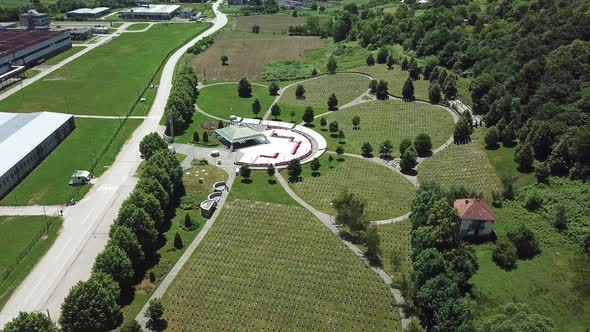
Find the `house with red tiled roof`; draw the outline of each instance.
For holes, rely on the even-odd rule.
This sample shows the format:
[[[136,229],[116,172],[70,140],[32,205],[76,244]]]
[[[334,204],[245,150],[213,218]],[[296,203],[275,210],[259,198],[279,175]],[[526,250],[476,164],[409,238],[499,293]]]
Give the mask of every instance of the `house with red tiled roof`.
[[[466,199],[458,199],[454,201],[454,207],[457,209],[461,222],[459,233],[460,237],[483,237],[491,235],[493,231],[493,224],[496,219],[496,217],[491,208],[482,200],[478,198],[468,198]]]

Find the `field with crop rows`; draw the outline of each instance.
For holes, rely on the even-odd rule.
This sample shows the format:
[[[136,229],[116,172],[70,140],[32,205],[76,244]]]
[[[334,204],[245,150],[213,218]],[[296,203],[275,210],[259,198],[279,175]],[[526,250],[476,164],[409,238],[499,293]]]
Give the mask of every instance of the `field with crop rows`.
[[[370,80],[366,77],[358,74],[342,73],[344,74],[327,75],[299,83],[305,88],[304,98],[298,99],[295,94],[296,88],[298,84],[294,84],[284,91],[279,101],[279,105],[305,107],[310,106],[315,107],[319,107],[327,109],[327,101],[329,96],[334,93],[338,100],[338,106],[341,106],[355,99],[367,91]]]
[[[421,183],[428,181],[435,181],[446,187],[461,185],[483,193],[489,198],[493,190],[499,191],[501,187],[500,181],[481,146],[478,141],[480,135],[476,132],[471,136],[473,140],[469,144],[450,145],[446,148],[432,157],[428,158],[418,166],[418,178]]]
[[[267,33],[253,34],[255,33],[224,30],[215,39],[214,44],[202,53],[194,56],[191,62],[199,79],[207,81],[237,81],[243,77],[253,80],[260,80],[263,66],[277,60],[305,60],[305,50],[321,48],[325,42],[318,37],[301,37]],[[229,60],[227,65],[222,65],[220,59],[221,55],[227,55]]]
[[[315,218],[301,207],[234,199],[226,204],[219,218],[163,297],[169,330],[235,330],[360,331],[365,330],[400,331],[399,315],[388,286]]]
[[[347,190],[358,195],[368,202],[364,213],[369,220],[382,220],[397,217],[409,211],[415,190],[412,184],[400,175],[389,169],[376,163],[356,158],[349,157],[342,161],[333,161],[330,168],[327,158],[323,157],[321,161],[322,165],[319,176],[312,176],[308,165],[304,166],[305,171],[301,182],[291,183],[291,188],[304,200],[316,208],[328,214],[335,215],[335,211],[330,204],[342,191]]]
[[[361,147],[364,142],[369,142],[373,147],[376,155],[379,145],[386,140],[392,140],[394,147],[394,155],[399,156],[398,146],[403,139],[408,138],[412,140],[420,133],[426,133],[430,135],[433,145],[433,149],[443,144],[452,136],[454,123],[451,115],[443,108],[424,103],[410,102],[404,102],[396,100],[371,101],[333,112],[325,116],[328,123],[336,120],[339,124],[339,128],[343,130],[346,136],[343,146],[347,152],[361,154]],[[326,125],[323,129],[320,125],[320,119],[316,118],[314,122],[316,130],[322,134],[328,143],[329,150],[335,150],[341,140],[331,137]],[[359,129],[353,129],[352,118],[358,115],[361,120]]]
[[[377,64],[373,66],[364,66],[355,68],[350,70],[365,73],[374,77],[377,81],[384,80],[388,82],[388,90],[390,94],[402,97],[402,88],[408,76],[408,71],[402,71],[400,65],[395,65],[393,70],[387,70],[387,66],[384,64]],[[419,99],[428,100],[429,81],[427,80],[422,79],[414,81],[415,97]]]

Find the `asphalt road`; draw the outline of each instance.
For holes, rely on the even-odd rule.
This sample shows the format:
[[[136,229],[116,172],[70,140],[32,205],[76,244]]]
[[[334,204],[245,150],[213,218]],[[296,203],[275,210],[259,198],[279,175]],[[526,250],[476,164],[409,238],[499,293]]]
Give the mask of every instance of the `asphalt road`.
[[[96,257],[107,243],[109,227],[113,222],[124,199],[130,194],[137,182],[137,178],[134,175],[141,161],[139,153],[139,142],[146,135],[155,131],[162,133],[164,128],[159,125],[171,88],[174,69],[181,56],[197,41],[221,29],[227,22],[227,17],[219,11],[218,7],[222,0],[218,0],[213,7],[216,15],[213,26],[182,47],[171,56],[163,69],[156,97],[146,120],[140,125],[122,148],[113,164],[96,182],[84,199],[64,211],[63,230],[47,253],[15,291],[0,314],[0,328],[21,311],[34,311],[49,312],[52,319],[57,320],[61,305],[70,288],[80,281],[89,278],[92,266]],[[0,95],[0,100],[15,92],[11,89]],[[72,60],[75,56],[61,63],[59,67]],[[49,73],[45,72],[34,77],[44,76]],[[75,55],[85,54],[86,49]],[[125,23],[119,30],[125,29]]]

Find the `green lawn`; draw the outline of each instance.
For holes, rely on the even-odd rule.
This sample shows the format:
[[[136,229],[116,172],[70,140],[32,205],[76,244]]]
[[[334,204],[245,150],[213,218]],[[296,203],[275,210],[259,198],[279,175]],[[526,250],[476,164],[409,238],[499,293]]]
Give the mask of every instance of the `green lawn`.
[[[23,90],[0,102],[0,111],[23,112],[50,111],[77,114],[108,115],[123,115],[127,113],[143,88],[150,83],[150,79],[168,52],[207,28],[208,24],[159,24],[144,33],[125,34],[79,58]],[[146,39],[152,44],[159,47],[146,47]]]
[[[489,199],[493,190],[499,191],[501,187],[500,180],[489,161],[483,148],[479,142],[479,134],[477,130],[472,136],[472,140],[469,144],[450,145],[440,152],[422,162],[418,167],[418,179],[421,184],[427,181],[435,181],[447,188],[451,186],[464,186],[483,193]]]
[[[477,314],[482,316],[507,302],[522,302],[528,304],[532,310],[553,320],[557,331],[585,331],[590,324],[590,285],[587,280],[590,273],[590,258],[582,253],[581,242],[584,234],[590,231],[590,205],[580,203],[590,201],[590,192],[584,183],[555,178],[551,178],[551,186],[539,185],[523,188],[517,192],[517,199],[513,202],[504,202],[504,207],[493,209],[497,216],[494,228],[499,238],[504,237],[507,231],[523,223],[533,230],[541,245],[542,253],[530,260],[519,260],[516,269],[508,272],[497,267],[491,257],[494,246],[490,243],[476,246],[480,267],[478,272],[472,279],[474,286]],[[558,205],[564,205],[567,211],[568,229],[564,232],[557,232],[552,224]],[[535,192],[545,201],[539,210],[532,212],[526,210],[523,206],[529,196]]]
[[[343,146],[346,152],[361,154],[361,147],[364,142],[368,142],[373,146],[374,154],[378,154],[378,147],[384,140],[391,140],[395,148],[394,155],[399,155],[398,147],[400,142],[406,138],[413,140],[419,133],[426,133],[430,135],[433,145],[433,149],[443,144],[452,136],[454,123],[451,115],[442,108],[428,104],[413,102],[405,102],[394,100],[386,101],[372,101],[333,112],[325,116],[327,122],[338,121],[340,129],[344,131],[346,137]],[[319,117],[314,120],[315,130],[322,134],[328,143],[329,150],[335,150],[339,143],[340,139],[336,137],[336,133],[328,132],[328,126],[321,128]],[[352,118],[357,115],[361,118],[360,129],[353,130]]]
[[[76,193],[75,188],[68,185],[72,173],[76,170],[89,169],[93,162],[115,132],[119,124],[119,120],[107,120],[76,118],[76,129],[12,191],[0,201],[0,205],[41,205],[64,204],[72,194]],[[96,169],[94,176],[101,175],[113,161],[120,148],[134,130],[142,122],[138,120],[128,120],[119,134]],[[83,186],[75,197],[79,199],[89,190],[89,186]]]
[[[261,111],[258,116],[262,117],[271,105],[275,97],[269,95],[268,88],[256,85],[252,85],[252,96],[247,98],[239,97],[237,91],[237,83],[224,84],[214,85],[201,89],[197,102],[198,107],[210,114],[226,119],[233,115],[252,118],[254,115],[251,110],[251,106],[255,99],[259,99],[261,106]],[[201,116],[201,113],[195,113],[195,116]],[[190,133],[192,139],[192,131]]]
[[[408,77],[408,71],[402,71],[400,65],[395,65],[393,70],[387,70],[387,66],[384,64],[376,64],[373,66],[364,66],[353,68],[351,70],[365,73],[374,77],[377,81],[384,80],[388,83],[388,90],[390,94],[402,97],[402,88]],[[414,81],[415,97],[419,99],[428,100],[428,93],[430,82],[427,80],[422,79],[420,80]]]
[[[415,189],[411,183],[394,171],[371,161],[348,157],[343,161],[337,161],[338,157],[335,155],[330,168],[327,157],[323,156],[321,160],[322,166],[319,176],[313,176],[309,165],[304,166],[303,180],[299,182],[290,184],[291,188],[303,199],[316,208],[328,214],[335,215],[335,211],[330,204],[343,190],[349,190],[367,201],[365,213],[368,220],[380,220],[393,218],[407,213],[410,209],[410,205],[414,195]],[[287,172],[283,170],[283,176],[288,177]]]
[[[156,274],[156,282],[152,284],[149,280],[149,271],[146,275],[144,280],[135,286],[135,297],[131,303],[123,307],[123,313],[126,320],[134,319],[144,305],[149,299],[151,295],[168,273],[200,231],[207,220],[201,216],[200,211],[198,206],[201,201],[205,200],[210,192],[212,187],[215,182],[222,181],[227,179],[227,173],[213,165],[207,165],[193,164],[193,168],[185,172],[183,178],[183,182],[186,192],[185,196],[180,200],[187,205],[176,208],[175,212],[171,220],[171,228],[165,232],[166,244],[157,251],[159,258],[158,263],[149,270]],[[176,232],[180,234],[183,240],[184,247],[181,249],[176,249],[173,245]],[[184,220],[186,213],[191,216],[193,223],[196,227],[191,230],[184,228]],[[200,178],[204,179],[203,183],[198,183]]]
[[[242,200],[259,201],[269,202],[286,205],[296,205],[298,204],[287,195],[285,195],[285,191],[275,178],[269,178],[266,173],[266,171],[253,171],[250,181],[244,181],[241,177],[237,177],[231,189],[232,195],[233,198]]]
[[[37,262],[45,253],[49,248],[57,236],[58,232],[61,227],[62,221],[60,218],[52,217],[48,217],[49,227],[49,231],[46,235],[47,224],[44,216],[30,216],[0,217],[0,310],[9,298],[11,294],[32,269]],[[56,211],[48,211],[48,213],[52,213]]]
[[[330,75],[323,76],[316,79],[309,80],[301,83],[305,89],[304,98],[298,99],[295,94],[297,83],[290,87],[284,92],[279,101],[279,105],[305,107],[309,106],[323,108],[327,108],[327,101],[329,96],[334,92],[338,100],[338,105],[341,106],[353,100],[361,95],[368,90],[369,80],[366,76],[354,74],[342,73],[344,74]]]
[[[499,143],[497,148],[494,149],[486,148],[484,138],[489,128],[482,127],[480,130],[480,137],[479,141],[487,156],[487,157],[499,178],[501,178],[505,176],[513,179],[515,187],[520,187],[532,184],[535,182],[534,172],[524,173],[518,171],[518,165],[514,160],[514,156],[516,149],[516,145],[510,146],[506,146],[501,143]]]
[[[49,59],[42,64],[46,65],[54,65],[79,52],[83,50],[85,48],[81,47],[73,47],[68,50],[57,55]]]
[[[126,31],[135,31],[142,30],[149,26],[149,23],[136,23],[129,25],[126,29]]]
[[[394,300],[388,286],[323,225],[302,207],[265,202],[233,199],[232,193],[215,224],[164,295],[165,315],[169,330],[180,330],[188,328],[199,330],[217,330],[230,329],[251,330],[352,331],[373,330],[401,331],[398,312],[394,305]]]

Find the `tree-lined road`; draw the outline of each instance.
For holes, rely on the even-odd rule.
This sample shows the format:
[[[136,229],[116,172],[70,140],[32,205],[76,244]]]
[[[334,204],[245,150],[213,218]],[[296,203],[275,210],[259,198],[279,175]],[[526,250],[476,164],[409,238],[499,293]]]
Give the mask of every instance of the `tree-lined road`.
[[[169,59],[163,69],[157,93],[154,102],[146,119],[135,131],[132,136],[122,148],[112,166],[100,177],[85,198],[75,205],[68,208],[64,211],[63,229],[53,245],[31,272],[15,291],[0,314],[0,327],[17,315],[19,311],[34,311],[49,312],[53,320],[58,318],[61,305],[70,288],[79,281],[88,279],[96,256],[101,252],[108,240],[108,232],[124,199],[128,197],[138,181],[134,175],[142,160],[139,153],[139,143],[144,136],[155,131],[162,133],[164,129],[159,123],[171,90],[175,66],[182,56],[195,42],[220,30],[227,22],[227,17],[217,9],[222,0],[218,0],[213,7],[216,16],[213,26],[177,50]],[[63,61],[57,66],[34,77],[44,76],[90,50],[90,47]],[[17,91],[19,86],[0,94],[0,100]],[[125,23],[117,31],[123,31],[126,27]],[[33,82],[29,81],[23,87]]]

